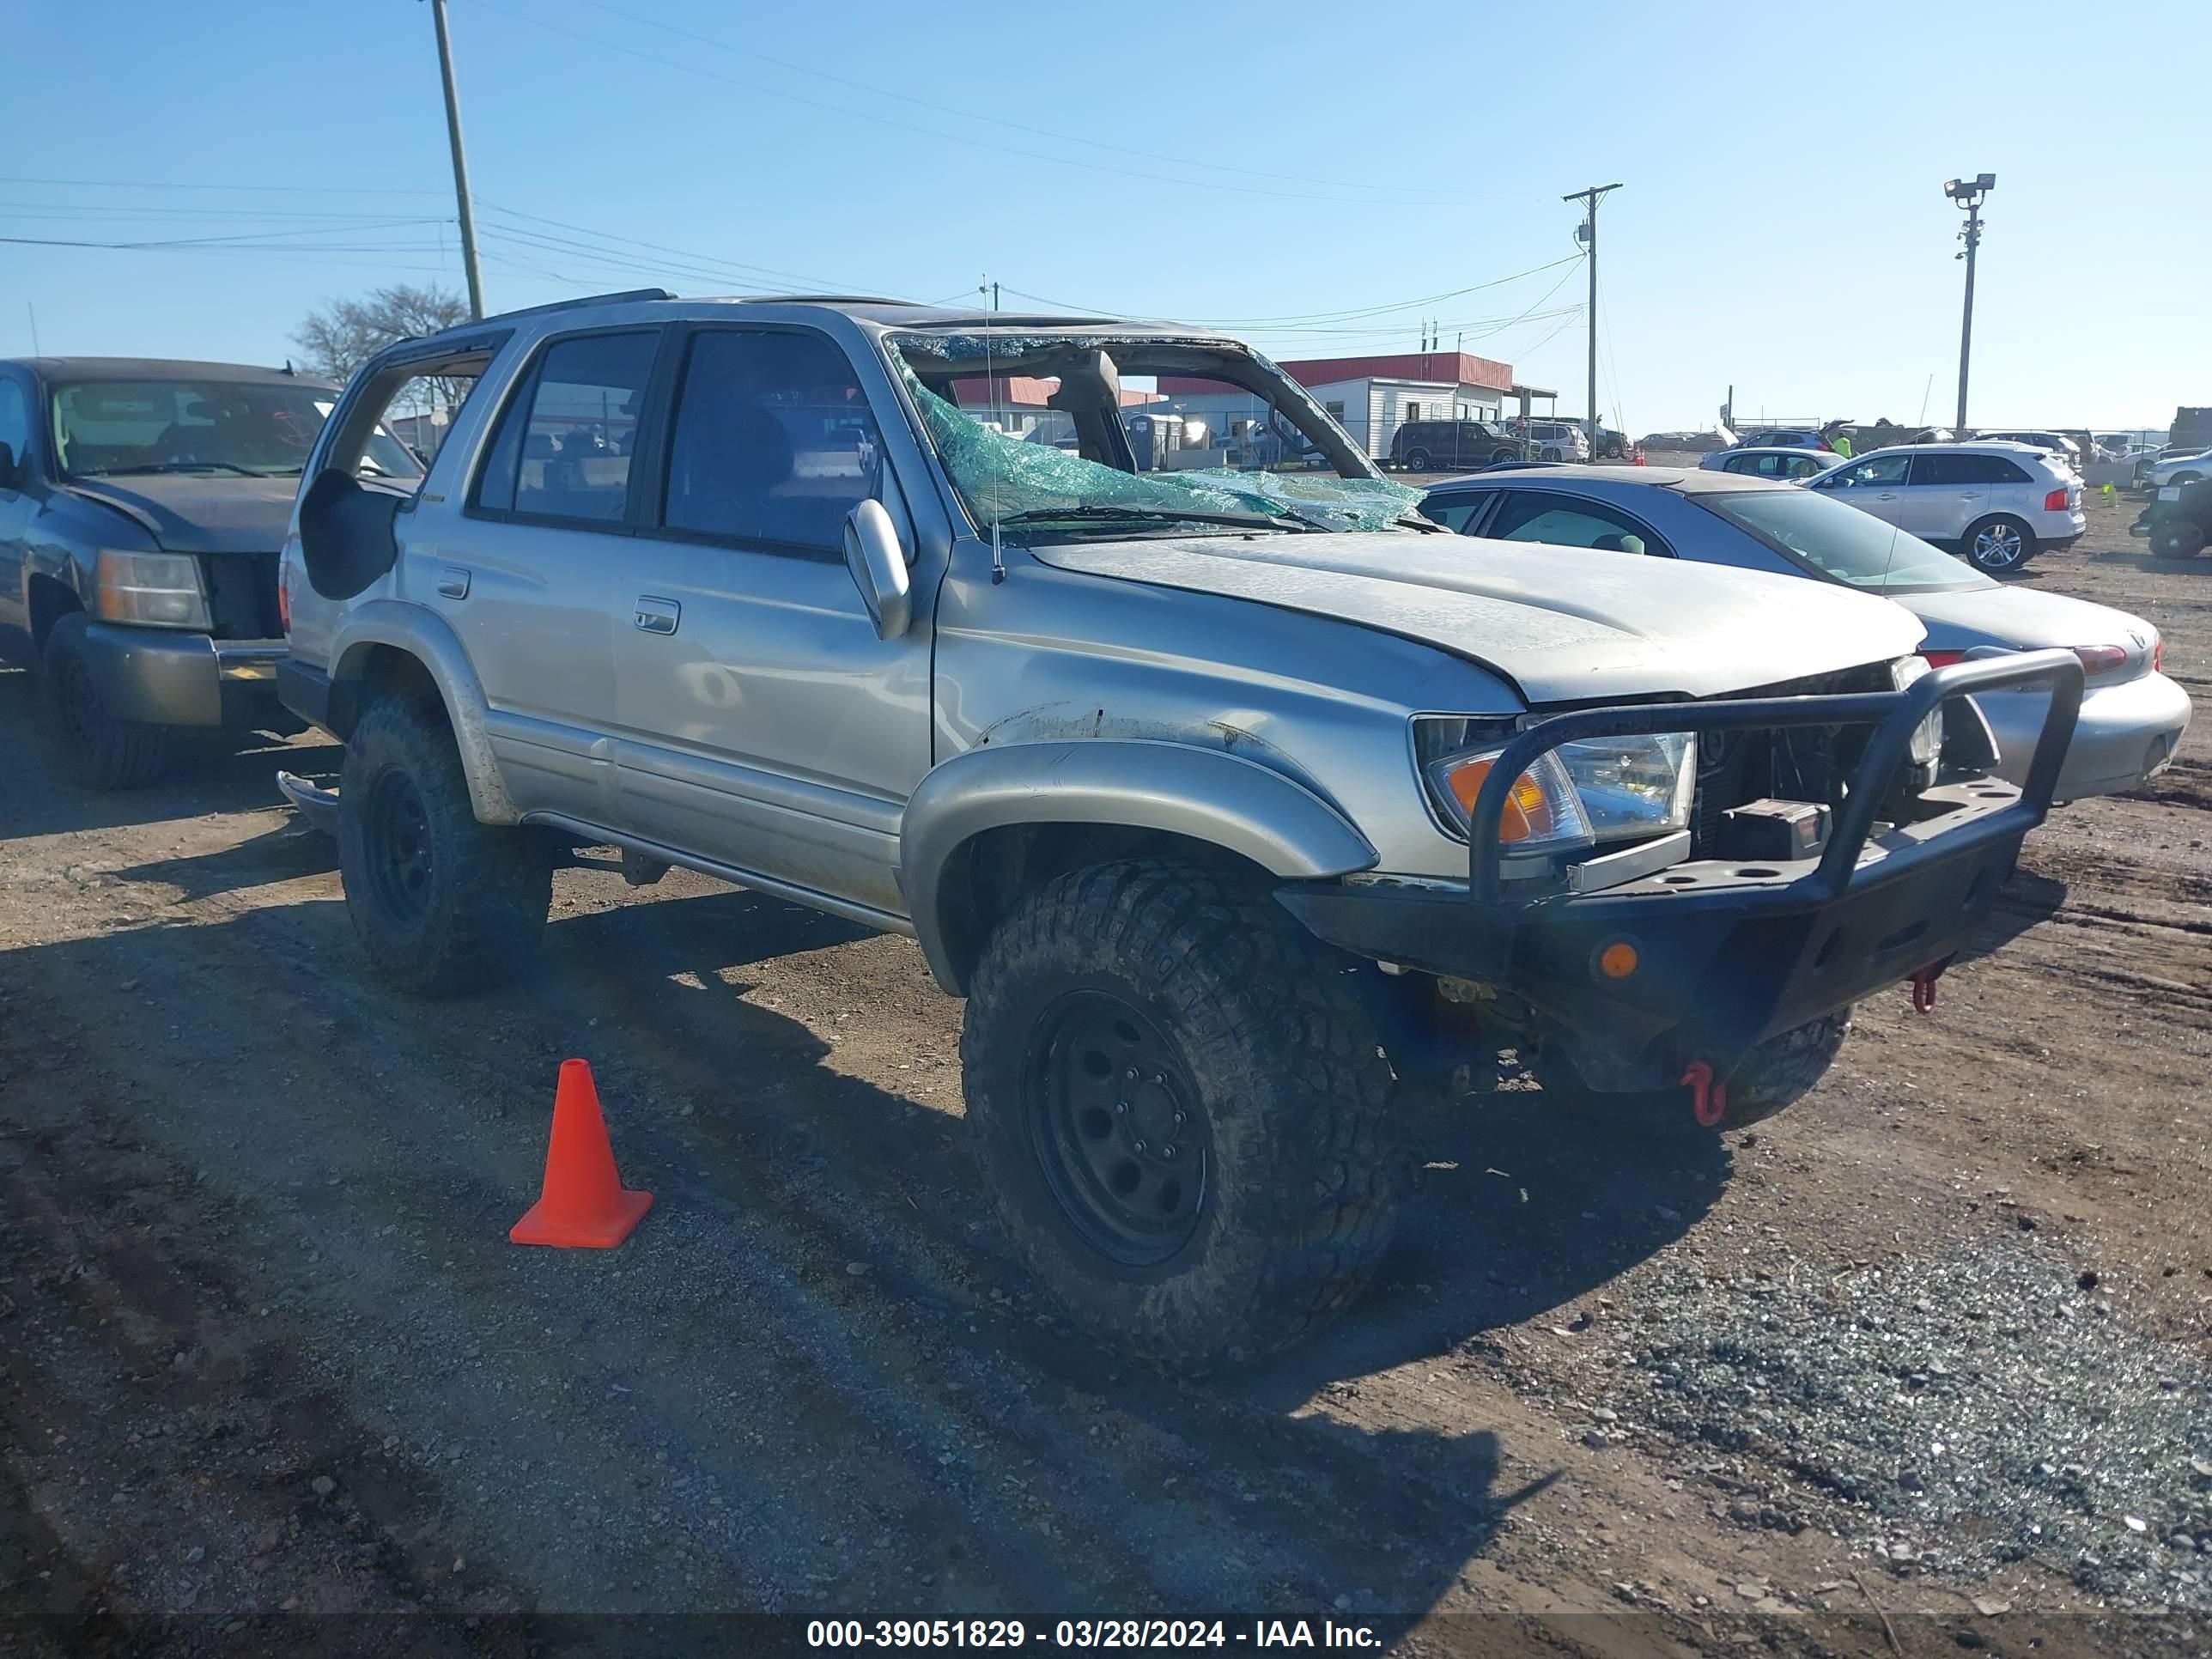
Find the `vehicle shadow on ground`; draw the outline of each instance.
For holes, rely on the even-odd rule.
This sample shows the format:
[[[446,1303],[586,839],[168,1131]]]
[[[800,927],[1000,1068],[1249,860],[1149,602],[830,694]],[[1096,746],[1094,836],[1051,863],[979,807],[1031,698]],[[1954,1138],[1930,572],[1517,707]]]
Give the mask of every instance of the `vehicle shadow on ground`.
[[[2153,574],[2212,574],[2212,556],[2197,556],[2184,558],[2160,557],[2148,553],[2100,552],[2090,556],[2091,561],[2100,564],[2121,566]]]
[[[9,767],[34,770],[42,776],[42,787],[9,789],[0,813],[0,837],[94,830],[280,805],[274,778],[280,767],[324,783],[334,783],[343,750],[334,743],[293,744],[258,732],[188,733],[179,741],[171,769],[165,777],[143,788],[115,792],[86,790],[67,781],[61,774],[39,717],[39,694],[35,677],[20,669],[0,668],[0,755]]]
[[[1518,1447],[1522,1484],[1501,1490],[1504,1451],[1497,1432],[1372,1425],[1313,1407],[1316,1395],[1425,1357],[1470,1364],[1493,1328],[1557,1309],[1563,1329],[1582,1326],[1584,1299],[1615,1273],[1674,1240],[1722,1190],[1729,1159],[1717,1137],[1686,1153],[1586,1131],[1533,1090],[1476,1097],[1421,1125],[1429,1167],[1380,1285],[1346,1321],[1309,1346],[1250,1370],[1195,1382],[1154,1376],[1091,1345],[1054,1319],[988,1223],[990,1206],[948,1101],[925,1101],[842,1070],[830,1030],[758,1001],[752,965],[830,947],[912,955],[911,947],[774,898],[732,890],[562,917],[548,927],[544,963],[510,988],[461,1003],[419,1003],[374,983],[339,907],[325,900],[262,905],[216,922],[132,930],[0,954],[0,982],[112,994],[116,1020],[140,1013],[150,990],[179,1000],[147,1013],[149,1030],[190,1014],[190,981],[251,978],[253,1030],[282,1036],[235,1045],[220,1064],[221,1100],[299,1098],[291,1071],[305,1063],[360,1066],[384,1090],[447,1103],[405,1119],[410,1151],[375,1172],[401,1205],[432,1214],[467,1211],[434,1169],[480,1164],[487,1126],[542,1115],[557,1057],[588,1054],[629,1167],[649,1170],[664,1209],[731,1222],[763,1227],[805,1296],[826,1263],[875,1262],[865,1291],[955,1351],[933,1363],[1014,1376],[1020,1401],[1074,1391],[1111,1404],[1147,1443],[1182,1447],[1182,1492],[1140,1500],[1203,1504],[1249,1559],[1325,1561],[1334,1583],[1360,1587],[1353,1611],[1395,1638],[1451,1590],[1512,1508],[1550,1484],[1544,1444]],[[172,860],[160,878],[187,890],[285,879],[299,853],[278,836],[211,856],[212,877]],[[738,1369],[723,1346],[752,1341],[739,1325],[672,1334],[657,1366]],[[216,1085],[203,1039],[174,1066],[178,1086],[201,1097]],[[1081,1466],[1085,1419],[1050,1430],[1038,1454]],[[866,1354],[883,1315],[849,1321],[836,1340]],[[228,1127],[228,1109],[208,1096],[189,1109]],[[326,1201],[352,1210],[366,1195],[352,1184]]]
[[[1975,939],[1958,953],[1957,963],[1963,963],[1996,954],[2035,927],[2049,920],[2063,907],[2070,889],[2064,881],[2017,868],[1999,888],[1996,902]]]

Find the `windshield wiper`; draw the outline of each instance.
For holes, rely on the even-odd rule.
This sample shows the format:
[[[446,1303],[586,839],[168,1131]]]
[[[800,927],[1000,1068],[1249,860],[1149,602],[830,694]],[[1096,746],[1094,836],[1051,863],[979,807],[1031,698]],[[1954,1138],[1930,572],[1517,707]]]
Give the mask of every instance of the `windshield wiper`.
[[[263,477],[274,476],[270,472],[225,461],[213,460],[195,460],[148,463],[105,469],[91,475],[110,477],[183,472],[208,469],[222,470],[246,477]]]
[[[1151,506],[1090,505],[1030,509],[1002,517],[998,522],[1003,527],[1055,522],[1152,521],[1303,531],[1318,527],[1310,521],[1289,514],[1226,514]]]

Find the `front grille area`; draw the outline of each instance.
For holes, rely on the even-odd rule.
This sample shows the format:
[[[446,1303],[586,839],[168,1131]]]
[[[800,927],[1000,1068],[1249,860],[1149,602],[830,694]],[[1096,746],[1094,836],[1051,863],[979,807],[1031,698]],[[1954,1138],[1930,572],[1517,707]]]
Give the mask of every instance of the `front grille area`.
[[[1833,808],[1841,805],[1845,784],[1864,747],[1869,728],[1828,726],[1771,732],[1710,732],[1700,735],[1698,781],[1692,807],[1692,857],[1708,856],[1723,811],[1765,798],[1824,803]],[[1894,689],[1887,664],[1877,664],[1730,694],[1730,700],[1890,691]]]
[[[264,553],[223,553],[204,555],[200,557],[214,638],[220,640],[261,640],[280,638],[283,633],[278,609],[277,593],[280,554],[274,551]]]

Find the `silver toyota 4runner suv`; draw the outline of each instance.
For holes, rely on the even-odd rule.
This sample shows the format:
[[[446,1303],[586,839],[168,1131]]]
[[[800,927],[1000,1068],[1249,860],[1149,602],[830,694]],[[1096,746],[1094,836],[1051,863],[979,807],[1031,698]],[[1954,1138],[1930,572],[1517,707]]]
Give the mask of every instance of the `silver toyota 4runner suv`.
[[[347,745],[337,799],[295,793],[334,816],[348,908],[375,968],[424,994],[471,992],[528,963],[547,921],[551,872],[576,847],[617,844],[637,881],[678,864],[915,939],[944,990],[963,997],[966,1115],[1010,1236],[1037,1276],[1091,1334],[1185,1368],[1258,1356],[1316,1328],[1374,1273],[1408,1178],[1401,1115],[1511,1048],[1556,1097],[1728,1127],[1765,1115],[1808,1088],[1836,1051],[1852,1000],[1908,977],[1923,988],[1973,933],[2047,801],[2081,690],[2073,654],[2045,652],[1924,672],[1917,621],[1885,600],[1697,564],[1651,574],[1616,553],[1468,540],[1431,526],[1301,387],[1236,341],[1184,329],[846,300],[682,301],[654,290],[511,313],[389,349],[357,374],[318,442],[285,555],[290,647],[281,695]],[[394,391],[423,375],[476,382],[419,489],[358,476],[354,462]],[[1999,782],[1971,690],[2045,683],[2051,708],[2026,789]],[[1202,435],[1252,422],[1284,436],[1268,471],[1239,471]],[[1137,459],[1126,424],[1137,410],[1182,414],[1197,440]]]

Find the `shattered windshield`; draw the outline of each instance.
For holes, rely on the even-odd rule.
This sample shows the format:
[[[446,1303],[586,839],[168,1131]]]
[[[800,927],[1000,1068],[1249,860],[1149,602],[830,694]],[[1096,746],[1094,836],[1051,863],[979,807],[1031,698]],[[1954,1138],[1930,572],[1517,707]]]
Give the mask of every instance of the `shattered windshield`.
[[[892,343],[945,469],[976,522],[1036,533],[1119,533],[1133,520],[1185,531],[1376,531],[1395,527],[1411,513],[1421,492],[1378,477],[1347,437],[1269,365],[1214,343],[1014,332],[1000,335],[904,335]]]

